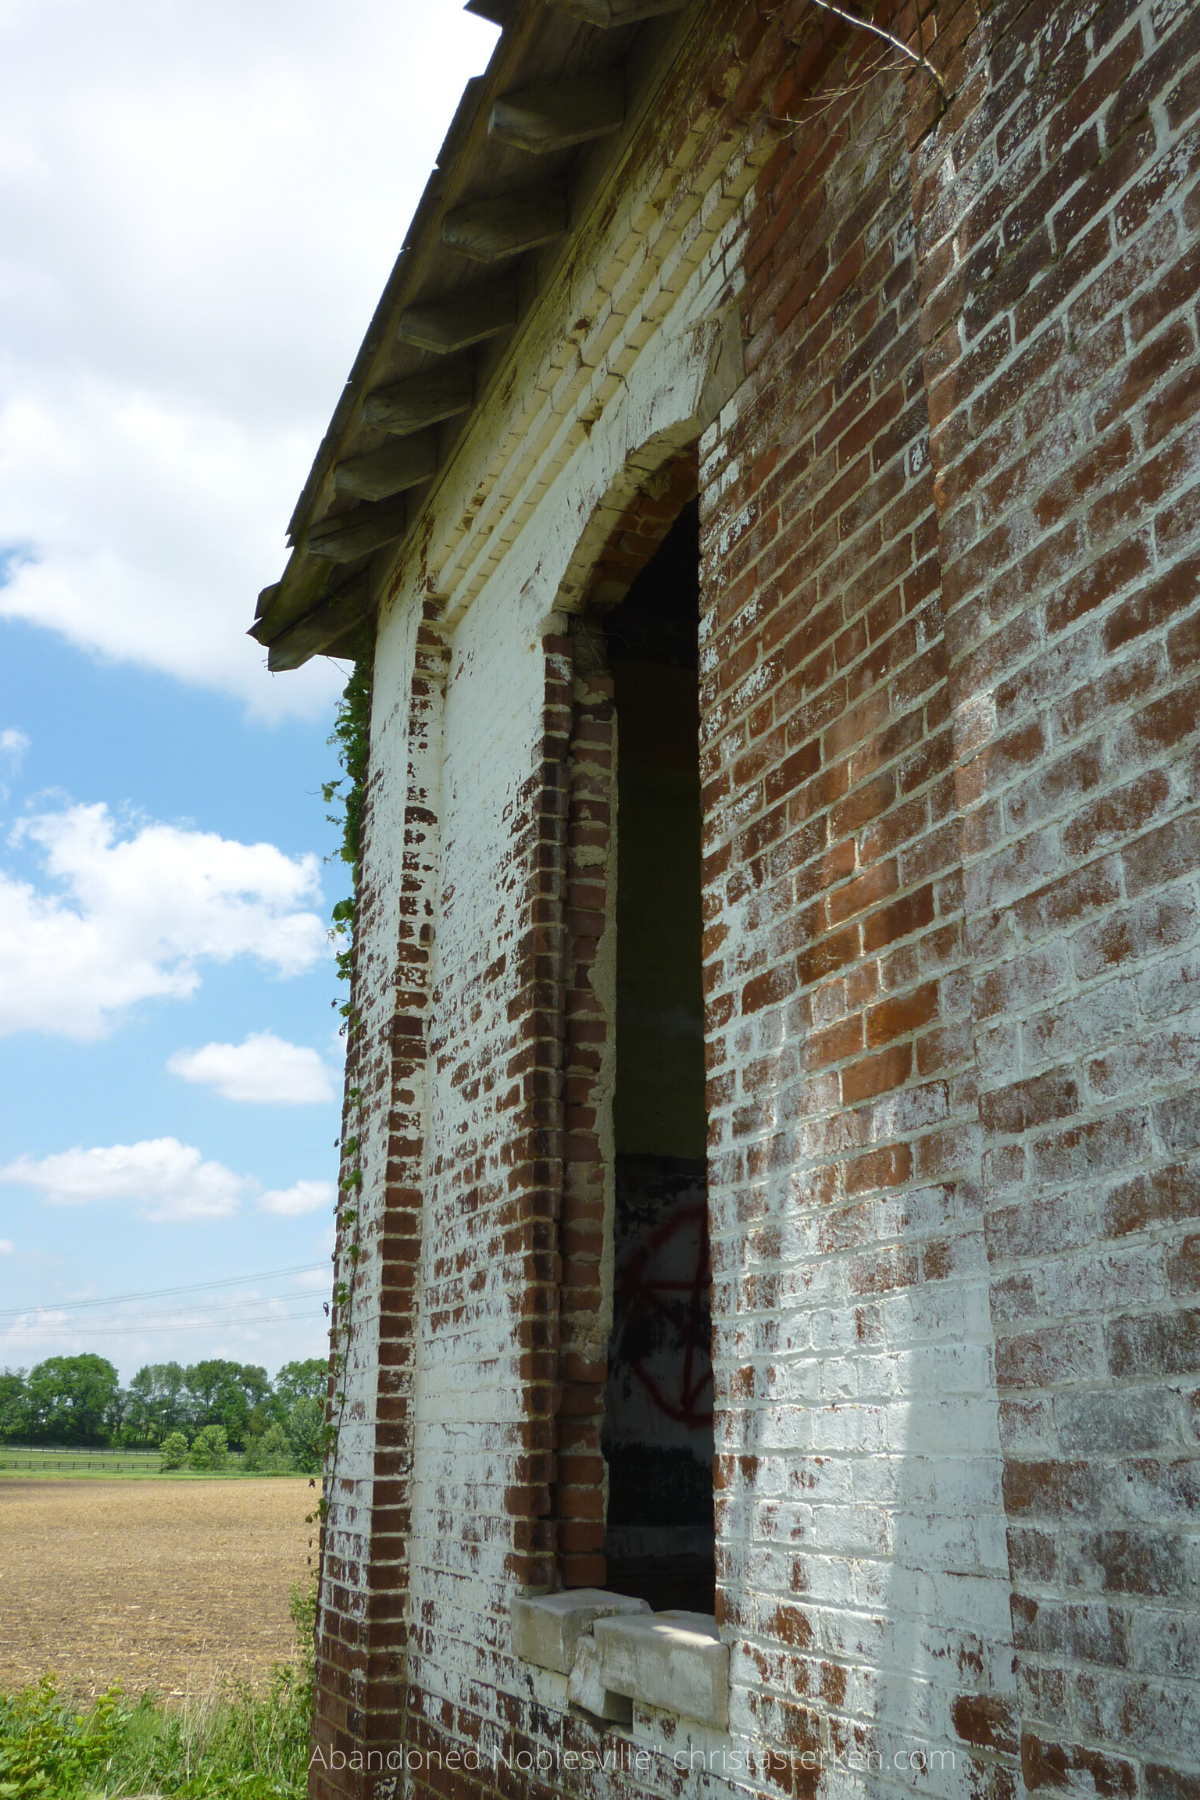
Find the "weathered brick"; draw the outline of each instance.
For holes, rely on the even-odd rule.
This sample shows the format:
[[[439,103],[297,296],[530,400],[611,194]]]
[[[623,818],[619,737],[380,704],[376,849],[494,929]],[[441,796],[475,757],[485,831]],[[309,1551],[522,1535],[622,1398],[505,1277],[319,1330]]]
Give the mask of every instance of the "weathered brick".
[[[1115,1377],[1121,1378],[1187,1374],[1200,1369],[1200,1311],[1184,1311],[1131,1316],[1116,1320],[1104,1331],[1109,1368]]]
[[[448,449],[411,548],[383,570],[360,968],[373,1223],[395,1230],[357,1341],[352,1483],[335,1493],[326,1543],[320,1730],[351,1746],[399,1726],[385,1654],[407,1657],[406,1734],[429,1750],[495,1739],[538,1749],[602,1741],[511,1665],[506,1608],[515,1589],[605,1580],[602,1440],[611,1252],[613,892],[622,828],[613,800],[613,685],[597,652],[601,622],[700,487],[704,978],[717,1484],[717,1612],[733,1648],[732,1740],[759,1759],[732,1790],[813,1795],[817,1781],[766,1769],[768,1750],[871,1743],[885,1721],[968,1746],[975,1785],[1198,1800],[1165,1690],[1194,1706],[1182,1621],[1194,1623],[1194,1573],[1182,1548],[1197,1502],[1198,995],[1197,504],[1196,14],[1146,0],[901,9],[899,30],[928,44],[949,89],[871,69],[858,33],[796,0],[778,13],[720,3],[691,22],[611,189],[537,296],[535,321],[485,353],[486,407]],[[731,385],[704,420],[692,364],[720,312]],[[677,1770],[611,1780],[631,1796],[677,1792]],[[896,1644],[919,1615],[921,1680],[898,1673]],[[529,21],[497,45],[505,82],[520,75]],[[460,1784],[463,1800],[508,1790],[483,1777]],[[439,594],[411,636],[405,610]]]

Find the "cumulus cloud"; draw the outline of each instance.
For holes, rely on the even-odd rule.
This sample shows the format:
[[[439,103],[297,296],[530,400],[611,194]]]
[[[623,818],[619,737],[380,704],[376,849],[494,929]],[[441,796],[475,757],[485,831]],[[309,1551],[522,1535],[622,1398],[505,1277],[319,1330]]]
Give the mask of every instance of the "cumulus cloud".
[[[6,297],[5,355],[0,363],[0,570],[0,613],[36,622],[84,648],[237,694],[259,712],[312,712],[328,703],[340,679],[323,661],[278,680],[266,676],[262,650],[244,636],[258,589],[282,571],[286,522],[467,76],[483,66],[496,32],[452,0],[354,0],[332,8],[320,0],[177,0],[168,8],[158,0],[6,0],[0,7],[0,285]]]
[[[17,843],[33,843],[58,892],[45,893],[0,871],[0,1032],[33,1029],[85,1040],[104,1036],[124,1008],[150,997],[186,998],[200,985],[199,963],[250,955],[286,976],[312,968],[328,948],[324,924],[306,903],[320,897],[316,856],[290,857],[271,844],[244,845],[209,832],[151,822],[122,837],[105,805],[79,805],[23,820],[13,835]]]
[[[209,1086],[229,1100],[257,1103],[308,1104],[327,1102],[336,1098],[330,1073],[315,1050],[285,1041],[268,1031],[249,1034],[240,1045],[212,1042],[197,1050],[178,1051],[168,1059],[168,1070],[188,1081]],[[292,1210],[305,1211],[310,1208],[301,1206]]]
[[[70,397],[58,395],[56,378],[44,376],[36,393],[17,394],[0,406],[0,541],[22,546],[0,591],[0,614],[49,627],[79,647],[167,672],[188,682],[236,691],[262,713],[312,713],[327,705],[345,677],[320,659],[291,688],[264,675],[262,649],[245,635],[258,588],[281,571],[286,555],[279,538],[295,497],[292,476],[312,452],[312,441],[300,449],[301,434],[208,415],[198,408],[126,391],[109,379],[83,378]]]
[[[0,765],[6,774],[13,774],[19,769],[30,741],[27,735],[18,728],[12,727],[0,730]],[[0,781],[0,800],[7,800],[11,792],[6,783]]]
[[[39,1188],[48,1203],[58,1206],[82,1205],[97,1201],[133,1201],[143,1216],[159,1224],[227,1217],[235,1213],[252,1183],[217,1162],[204,1160],[200,1151],[170,1136],[127,1145],[69,1150],[36,1160],[22,1156],[0,1170],[0,1180]]]
[[[48,1205],[73,1206],[105,1201],[133,1203],[143,1218],[165,1224],[226,1218],[236,1213],[244,1200],[255,1196],[259,1209],[281,1217],[298,1217],[333,1206],[336,1190],[332,1182],[302,1180],[287,1189],[260,1190],[262,1184],[202,1155],[199,1149],[170,1136],[126,1145],[73,1149],[36,1159],[24,1155],[0,1169],[0,1181],[24,1185],[40,1190]]]
[[[336,1191],[334,1183],[318,1181],[301,1181],[286,1190],[270,1190],[260,1195],[257,1202],[260,1209],[279,1216],[290,1217],[303,1216],[321,1209],[332,1208]],[[322,1273],[319,1282],[327,1282],[327,1277]]]

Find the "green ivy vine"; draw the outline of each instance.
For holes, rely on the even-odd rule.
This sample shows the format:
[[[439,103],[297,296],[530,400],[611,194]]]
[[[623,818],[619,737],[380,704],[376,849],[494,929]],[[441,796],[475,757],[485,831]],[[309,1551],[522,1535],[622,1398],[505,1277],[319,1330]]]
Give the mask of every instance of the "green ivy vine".
[[[322,785],[323,801],[340,809],[327,815],[330,821],[341,828],[342,839],[338,855],[352,869],[352,893],[335,904],[331,913],[333,934],[344,942],[337,956],[338,978],[351,981],[361,870],[362,826],[369,743],[372,656],[366,652],[357,658],[337,709],[333,731],[328,741],[335,748],[343,775]],[[352,1009],[349,999],[339,1009],[348,1020]]]
[[[369,646],[357,658],[338,706],[329,743],[335,747],[342,775],[321,785],[324,802],[339,809],[326,816],[341,829],[340,859],[352,868],[351,893],[332,907],[332,937],[342,942],[336,956],[338,978],[349,983],[353,977],[362,863],[362,827],[368,760],[372,659]],[[363,1178],[360,1161],[362,1089],[352,1084],[346,1092],[354,1128],[341,1139],[342,1160],[336,1216],[339,1274],[333,1297],[337,1324],[331,1334],[331,1372],[334,1378],[333,1413],[324,1430],[328,1463],[326,1490],[311,1518],[327,1519],[330,1495],[336,1478],[340,1429],[346,1403],[345,1378],[360,1255],[360,1200]],[[346,1022],[349,1051],[357,1025],[352,994],[336,1007]]]

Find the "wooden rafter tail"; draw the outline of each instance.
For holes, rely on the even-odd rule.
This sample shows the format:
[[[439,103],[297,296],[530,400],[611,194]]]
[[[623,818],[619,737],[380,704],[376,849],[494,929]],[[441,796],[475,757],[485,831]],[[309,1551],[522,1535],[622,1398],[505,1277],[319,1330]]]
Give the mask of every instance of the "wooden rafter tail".
[[[400,315],[397,334],[405,341],[440,355],[460,350],[498,335],[515,326],[518,314],[517,289],[511,282],[472,288],[445,299],[409,308]]]
[[[420,434],[401,437],[379,449],[350,457],[335,465],[333,478],[335,491],[370,501],[384,500],[415,486],[434,475],[437,465],[437,434],[432,430]]]
[[[337,562],[348,562],[395,542],[404,535],[408,514],[405,501],[399,498],[372,505],[363,505],[350,512],[317,523],[307,532],[305,547],[311,555]]]
[[[490,262],[503,260],[561,238],[569,228],[566,195],[558,190],[524,190],[465,205],[447,215],[441,231],[445,245],[477,261]]]
[[[337,645],[360,635],[370,616],[370,590],[367,581],[353,580],[343,591],[329,597],[310,612],[276,637],[269,646],[268,669],[275,673],[299,668],[314,655],[327,654]]]
[[[601,29],[606,29],[638,23],[644,20],[682,10],[688,0],[548,0],[548,4],[572,14]]]
[[[494,101],[488,123],[489,137],[536,154],[566,149],[620,131],[625,119],[624,81],[618,70],[511,93]]]
[[[374,390],[365,397],[362,415],[365,424],[382,428],[396,435],[406,435],[469,411],[474,401],[474,371],[467,362],[459,362],[435,368],[407,380]]]

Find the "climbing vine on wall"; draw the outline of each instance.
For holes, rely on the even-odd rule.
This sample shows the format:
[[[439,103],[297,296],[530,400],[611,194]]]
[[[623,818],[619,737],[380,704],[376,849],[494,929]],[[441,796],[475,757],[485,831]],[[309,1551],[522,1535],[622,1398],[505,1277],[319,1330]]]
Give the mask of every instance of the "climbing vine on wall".
[[[344,942],[336,957],[339,979],[351,980],[361,862],[362,820],[368,755],[372,657],[366,651],[357,658],[337,709],[334,728],[328,742],[336,747],[342,776],[322,785],[323,800],[339,809],[327,816],[343,830],[339,857],[352,868],[352,893],[337,902],[332,909],[333,933]],[[340,1007],[344,1017],[350,1017],[350,1001]]]
[[[356,660],[336,712],[330,744],[335,746],[342,776],[322,785],[323,800],[338,809],[327,816],[341,828],[340,859],[351,866],[351,894],[337,901],[332,910],[332,934],[341,944],[336,959],[339,979],[352,982],[361,878],[363,813],[368,762],[372,661],[370,647],[366,645]],[[347,1090],[347,1120],[350,1128],[341,1140],[342,1160],[336,1221],[338,1278],[334,1289],[335,1325],[331,1335],[332,1404],[326,1429],[326,1491],[314,1516],[325,1520],[336,1474],[340,1425],[346,1402],[345,1379],[360,1251],[359,1206],[362,1184],[360,1157],[361,1088],[353,1084]],[[340,1006],[351,1049],[356,1026],[352,993]]]

